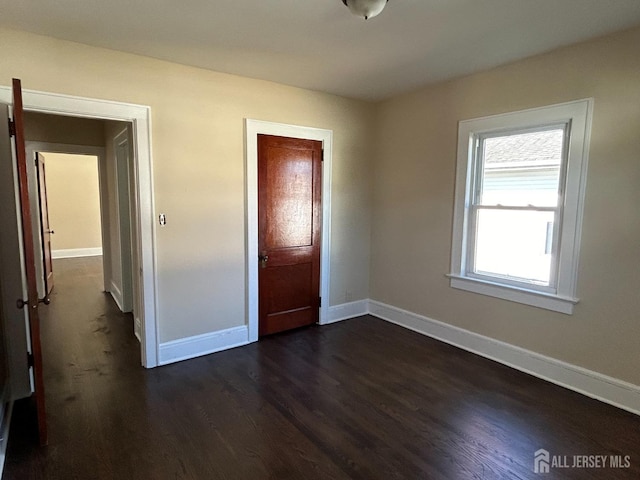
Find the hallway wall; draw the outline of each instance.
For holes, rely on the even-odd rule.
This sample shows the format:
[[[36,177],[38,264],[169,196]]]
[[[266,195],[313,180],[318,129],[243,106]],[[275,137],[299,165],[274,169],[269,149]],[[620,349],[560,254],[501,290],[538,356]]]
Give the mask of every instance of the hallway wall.
[[[54,115],[36,112],[25,111],[24,115],[25,131],[25,140],[52,143],[91,146],[98,146],[102,147],[104,144],[103,131],[105,122],[101,120]]]
[[[51,236],[52,247],[54,258],[62,254],[64,250],[93,250],[102,248],[98,167],[98,158],[94,156],[51,153],[45,152],[46,184],[50,227],[56,232]]]

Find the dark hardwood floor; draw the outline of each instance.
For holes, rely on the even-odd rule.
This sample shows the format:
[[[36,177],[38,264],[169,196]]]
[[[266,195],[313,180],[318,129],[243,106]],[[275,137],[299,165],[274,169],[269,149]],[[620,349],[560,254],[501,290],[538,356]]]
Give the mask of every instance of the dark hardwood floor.
[[[132,332],[132,317],[120,313],[107,295],[101,292],[100,258],[55,261],[56,286],[52,304],[44,309],[42,333],[50,441],[48,447],[38,448],[29,401],[18,402],[12,424],[4,476],[5,480],[46,479],[346,479],[521,479],[544,478],[593,479],[640,479],[640,417],[631,414],[372,317],[364,317],[323,327],[314,327],[268,337],[255,344],[151,370],[140,367],[138,343]],[[557,455],[630,455],[631,466],[625,469],[552,469],[550,474],[533,473],[534,452],[542,447]]]

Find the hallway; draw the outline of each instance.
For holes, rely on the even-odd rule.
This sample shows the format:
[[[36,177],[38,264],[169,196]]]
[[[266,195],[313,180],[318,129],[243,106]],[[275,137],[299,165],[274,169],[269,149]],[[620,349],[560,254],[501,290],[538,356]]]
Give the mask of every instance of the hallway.
[[[121,313],[110,295],[103,292],[102,256],[54,260],[55,284],[50,305],[40,307],[46,402],[49,431],[49,446],[40,452],[34,445],[36,426],[31,424],[32,414],[29,400],[22,400],[15,405],[4,477],[10,479],[52,478],[52,471],[69,472],[81,471],[76,462],[88,462],[88,468],[97,458],[69,455],[73,452],[97,450],[102,443],[114,440],[112,428],[126,424],[127,404],[135,400],[128,397],[137,391],[123,386],[123,382],[141,383],[145,371],[140,365],[139,344],[133,333],[132,315]],[[110,426],[103,423],[104,418],[110,418]]]

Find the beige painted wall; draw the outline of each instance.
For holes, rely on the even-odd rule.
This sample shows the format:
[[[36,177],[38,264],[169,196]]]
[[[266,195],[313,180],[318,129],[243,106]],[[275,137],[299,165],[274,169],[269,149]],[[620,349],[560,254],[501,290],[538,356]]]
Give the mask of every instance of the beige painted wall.
[[[640,357],[638,348],[640,335],[640,224],[638,212],[640,197],[640,27],[636,29],[562,49],[482,73],[436,85],[385,102],[379,105],[372,228],[371,295],[374,299],[602,373],[640,385]],[[577,295],[581,298],[572,317],[451,288],[445,274],[449,272],[455,175],[457,124],[460,120],[591,97],[595,102]]]
[[[45,160],[47,194],[50,228],[56,232],[51,236],[52,250],[95,248],[102,247],[101,235],[100,208],[98,173],[98,158],[90,155],[73,155],[43,152]]]
[[[39,113],[40,112],[25,112],[25,139],[28,141],[34,141],[89,146],[98,146],[100,147],[104,145],[104,121],[100,120]]]
[[[152,113],[152,135],[155,212],[167,214],[167,226],[157,228],[158,317],[161,342],[214,331],[243,324],[245,319],[244,236],[244,171],[243,118],[249,118],[329,129],[334,130],[332,247],[331,266],[331,304],[343,303],[347,295],[354,300],[367,298],[369,292],[370,176],[374,106],[366,103],[266,82],[203,70],[11,30],[0,30],[0,84],[9,85],[12,77],[22,78],[23,88],[148,105]]]

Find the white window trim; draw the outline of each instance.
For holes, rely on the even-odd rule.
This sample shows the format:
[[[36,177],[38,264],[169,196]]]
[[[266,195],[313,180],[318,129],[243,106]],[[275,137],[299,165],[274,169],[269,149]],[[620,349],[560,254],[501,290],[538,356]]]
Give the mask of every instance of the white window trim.
[[[479,210],[491,208],[499,209],[509,209],[511,206],[500,206],[482,205],[477,197],[479,192],[477,187],[479,172],[484,169],[484,155],[480,156],[481,149],[480,145],[488,138],[492,138],[515,134],[531,133],[560,128],[563,130],[564,143],[567,143],[567,135],[571,127],[569,122],[561,122],[563,123],[539,125],[525,128],[512,128],[495,132],[473,132],[475,155],[470,155],[469,160],[471,164],[469,170],[476,185],[469,192],[468,208],[476,214],[470,214],[469,226],[466,249],[466,260],[473,265],[475,259],[474,244],[477,239],[474,230]],[[552,211],[559,222],[554,222],[551,268],[551,276],[549,285],[538,285],[511,277],[502,278],[498,275],[493,275],[476,271],[466,273],[467,277],[484,281],[493,284],[509,286],[545,293],[556,293],[557,272],[559,253],[559,240],[561,233],[559,228],[562,223],[564,204],[553,207],[545,206],[517,206],[530,211],[539,211],[543,210]],[[559,190],[564,198],[564,190],[566,167],[566,158],[568,158],[568,143],[563,148]]]
[[[450,281],[451,287],[534,306],[567,314],[572,314],[574,305],[579,302],[576,296],[577,279],[588,157],[593,106],[593,98],[468,120],[459,121],[455,203]],[[506,130],[521,129],[569,121],[571,125],[564,191],[563,219],[561,227],[556,292],[549,293],[501,283],[498,278],[494,280],[479,279],[468,274],[465,263],[468,250],[468,232],[472,171],[474,161],[473,149],[475,135]]]

